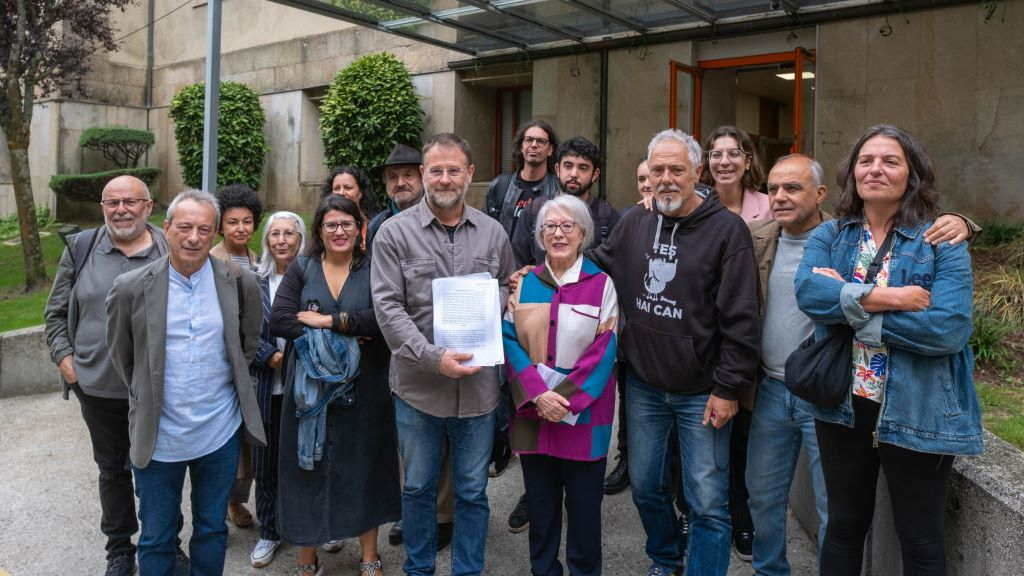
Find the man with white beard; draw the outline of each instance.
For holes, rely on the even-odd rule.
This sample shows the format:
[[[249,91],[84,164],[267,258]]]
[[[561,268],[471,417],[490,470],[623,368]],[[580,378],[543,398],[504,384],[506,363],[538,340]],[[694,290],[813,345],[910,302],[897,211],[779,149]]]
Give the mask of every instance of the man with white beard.
[[[646,551],[650,559],[649,576],[682,574],[683,560],[671,491],[663,490],[667,440],[674,423],[683,457],[683,484],[690,515],[691,530],[687,572],[691,576],[724,576],[728,570],[731,542],[731,525],[728,507],[730,421],[738,409],[737,395],[755,378],[760,336],[756,266],[750,233],[743,220],[725,208],[714,195],[704,200],[694,191],[701,170],[701,147],[692,137],[678,130],[666,130],[653,137],[648,149],[648,165],[654,190],[656,211],[632,210],[625,214],[607,240],[591,254],[596,262],[613,277],[626,323],[621,345],[627,361],[626,392],[630,481],[634,500],[647,535]]]

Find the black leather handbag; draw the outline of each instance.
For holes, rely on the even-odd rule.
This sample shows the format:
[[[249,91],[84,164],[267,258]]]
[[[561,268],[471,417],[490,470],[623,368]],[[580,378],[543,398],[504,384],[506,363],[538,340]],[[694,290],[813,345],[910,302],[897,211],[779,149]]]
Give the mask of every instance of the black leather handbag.
[[[828,325],[828,335],[818,341],[813,334],[800,345],[788,358],[785,364],[785,385],[792,394],[816,406],[823,408],[834,408],[840,405],[847,396],[852,385],[853,374],[852,365],[852,352],[854,332],[847,324]],[[864,284],[871,284],[882,265],[885,256],[889,251],[895,233],[890,231],[869,267]]]

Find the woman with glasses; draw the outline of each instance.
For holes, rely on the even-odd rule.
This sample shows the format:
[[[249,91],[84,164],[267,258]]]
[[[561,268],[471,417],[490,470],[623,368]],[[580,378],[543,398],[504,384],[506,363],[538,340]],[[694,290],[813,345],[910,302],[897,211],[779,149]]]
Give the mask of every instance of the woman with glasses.
[[[376,213],[371,187],[370,179],[364,171],[352,166],[341,166],[334,169],[323,185],[321,191],[321,199],[332,194],[348,198],[357,204],[363,215],[363,220],[367,223],[360,228],[361,240],[364,250],[367,233],[367,227],[370,220]]]
[[[594,236],[594,226],[586,203],[566,193],[546,202],[537,215],[536,242],[547,252],[544,263],[531,269],[518,283],[502,325],[508,377],[516,411],[510,429],[511,447],[521,458],[528,507],[530,558],[532,575],[563,574],[558,558],[561,539],[563,500],[568,517],[566,561],[570,575],[597,575],[601,573],[601,508],[605,470],[615,406],[615,374],[618,312],[616,294],[611,278],[581,253]]]
[[[284,370],[285,387],[279,451],[278,528],[283,539],[300,546],[297,558],[299,576],[319,575],[324,571],[315,548],[328,542],[358,536],[361,549],[360,576],[383,576],[377,545],[378,526],[398,520],[401,512],[395,420],[387,377],[389,356],[374,315],[370,286],[370,262],[361,245],[360,232],[365,222],[362,212],[353,200],[337,195],[325,196],[315,213],[309,251],[288,267],[274,302],[271,317],[271,335],[289,341]]]
[[[285,339],[271,337],[269,326],[272,305],[287,268],[305,248],[305,224],[300,216],[291,212],[281,211],[271,214],[263,231],[262,252],[257,270],[262,296],[263,320],[260,345],[251,369],[257,384],[257,396],[267,440],[266,448],[256,447],[252,450],[256,489],[256,513],[260,526],[260,536],[250,556],[251,565],[258,568],[270,565],[281,542],[276,527],[276,508],[278,465],[278,444],[283,396],[282,368],[286,343]]]
[[[747,222],[772,218],[769,208],[767,195],[760,192],[765,176],[760,160],[754,148],[754,144],[748,134],[735,126],[720,126],[709,135],[704,144],[706,152],[705,164],[701,179],[702,183],[712,187],[723,205],[731,211],[739,215]]]

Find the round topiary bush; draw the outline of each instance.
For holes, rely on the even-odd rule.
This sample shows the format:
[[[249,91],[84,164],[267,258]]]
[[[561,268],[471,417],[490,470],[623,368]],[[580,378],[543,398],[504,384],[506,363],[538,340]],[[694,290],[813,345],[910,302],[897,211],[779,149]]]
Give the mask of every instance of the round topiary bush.
[[[218,187],[239,182],[257,190],[260,182],[265,156],[269,149],[265,141],[263,130],[265,116],[256,93],[246,85],[235,82],[222,82],[220,90],[218,142],[217,183]],[[198,189],[202,183],[204,84],[198,83],[187,86],[177,93],[171,102],[170,115],[174,121],[179,159],[187,185]]]
[[[423,113],[413,87],[410,75],[402,62],[390,53],[379,53],[361,57],[339,72],[332,82],[320,108],[320,131],[325,149],[326,162],[330,166],[350,165],[365,169],[372,169],[382,164],[395,144],[400,143],[418,148],[423,127]]]

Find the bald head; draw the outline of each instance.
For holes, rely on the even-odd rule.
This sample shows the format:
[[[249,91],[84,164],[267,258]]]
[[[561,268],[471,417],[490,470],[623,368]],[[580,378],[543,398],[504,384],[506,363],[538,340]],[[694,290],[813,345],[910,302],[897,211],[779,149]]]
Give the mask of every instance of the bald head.
[[[124,242],[131,242],[139,238],[146,230],[146,223],[152,209],[152,203],[149,190],[146,184],[138,178],[128,175],[121,175],[109,181],[102,191],[101,202],[103,209],[105,225],[111,237],[115,243]]]

